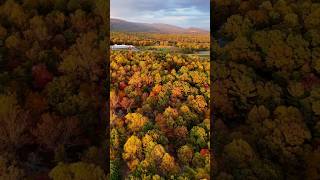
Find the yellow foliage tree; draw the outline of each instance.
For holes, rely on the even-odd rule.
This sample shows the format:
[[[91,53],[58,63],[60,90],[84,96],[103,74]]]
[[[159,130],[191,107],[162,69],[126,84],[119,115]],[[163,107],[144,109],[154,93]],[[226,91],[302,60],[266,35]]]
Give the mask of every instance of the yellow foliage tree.
[[[96,166],[95,165],[82,162],[78,162],[76,163],[68,164],[60,163],[54,168],[50,171],[49,176],[51,178],[54,180],[76,180],[74,179],[81,180],[89,180],[87,179],[94,180],[107,180],[107,178],[103,171],[100,167]]]
[[[136,136],[132,135],[127,141],[124,146],[124,151],[122,155],[124,159],[128,161],[128,165],[131,170],[134,170],[138,164],[139,160],[140,157],[141,159],[142,151],[142,143],[140,139]]]
[[[128,123],[128,128],[134,132],[139,131],[145,124],[148,120],[148,118],[139,113],[130,113],[125,116],[126,120],[126,123]]]

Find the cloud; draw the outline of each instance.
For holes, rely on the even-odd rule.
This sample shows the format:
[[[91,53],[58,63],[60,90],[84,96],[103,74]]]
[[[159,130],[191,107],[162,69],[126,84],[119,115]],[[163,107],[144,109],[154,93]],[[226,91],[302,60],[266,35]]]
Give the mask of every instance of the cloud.
[[[158,0],[157,1],[151,0],[111,0],[111,6],[110,13],[112,18],[119,18],[124,19],[130,21],[152,23],[164,23],[181,26],[182,27],[196,27],[205,29],[209,30],[210,24],[210,0],[168,0],[164,1]]]

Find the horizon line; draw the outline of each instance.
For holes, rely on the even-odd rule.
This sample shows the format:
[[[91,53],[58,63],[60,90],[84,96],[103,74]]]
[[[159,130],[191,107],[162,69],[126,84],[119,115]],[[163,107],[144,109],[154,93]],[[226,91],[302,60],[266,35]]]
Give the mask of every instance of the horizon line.
[[[128,22],[135,23],[150,24],[162,24],[174,26],[185,29],[195,28],[210,32],[210,28],[208,29],[200,27],[192,27],[194,26],[184,27],[179,25],[164,23],[155,22],[149,23],[149,22],[133,21],[129,20],[119,17],[111,17],[110,15],[110,22],[111,20],[111,19],[115,19],[122,20]]]

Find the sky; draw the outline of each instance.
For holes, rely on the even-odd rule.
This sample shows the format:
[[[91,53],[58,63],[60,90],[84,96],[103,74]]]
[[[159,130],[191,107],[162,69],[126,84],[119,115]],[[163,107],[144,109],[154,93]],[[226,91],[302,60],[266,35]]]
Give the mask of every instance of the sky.
[[[125,20],[134,22],[153,23],[162,23],[174,25],[186,28],[192,27],[201,28],[206,30],[210,30],[210,0],[110,0],[110,14],[111,18],[117,18]]]

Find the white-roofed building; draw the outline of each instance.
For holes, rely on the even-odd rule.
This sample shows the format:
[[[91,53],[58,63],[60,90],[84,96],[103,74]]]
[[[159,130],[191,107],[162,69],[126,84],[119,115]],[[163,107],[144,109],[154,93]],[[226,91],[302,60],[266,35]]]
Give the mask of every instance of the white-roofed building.
[[[135,46],[131,45],[118,45],[116,44],[111,46],[111,50],[138,50]]]

